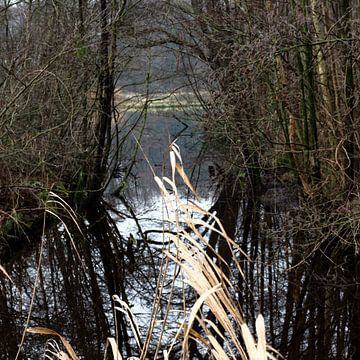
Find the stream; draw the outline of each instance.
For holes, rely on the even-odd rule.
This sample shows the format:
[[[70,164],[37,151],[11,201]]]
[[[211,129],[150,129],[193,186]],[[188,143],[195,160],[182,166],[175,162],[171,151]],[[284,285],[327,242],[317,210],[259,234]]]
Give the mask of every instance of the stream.
[[[20,336],[26,323],[31,327],[43,327],[56,331],[70,341],[80,358],[89,359],[102,359],[106,337],[114,335],[117,327],[121,352],[130,356],[136,354],[136,345],[128,316],[115,319],[110,291],[128,304],[139,326],[140,337],[144,337],[151,317],[151,312],[159,271],[164,260],[162,253],[165,208],[159,189],[154,180],[154,174],[170,176],[169,145],[174,141],[180,147],[184,166],[200,197],[200,205],[208,209],[212,203],[212,189],[208,170],[212,163],[203,154],[202,137],[195,120],[187,112],[161,111],[148,111],[145,119],[135,111],[128,111],[118,125],[118,137],[114,136],[114,148],[112,162],[113,173],[105,193],[106,212],[101,215],[104,224],[78,223],[67,219],[45,233],[39,246],[30,253],[25,254],[13,265],[12,274],[14,286],[5,282],[1,285],[7,290],[1,293],[0,310],[4,319],[0,330],[4,346],[15,350],[21,341]],[[167,277],[161,299],[158,320],[164,316],[170,290],[174,299],[167,335],[162,337],[162,343],[169,344],[176,327],[174,322],[182,320],[181,301],[185,290],[180,277],[175,289],[171,289],[172,277],[180,275],[173,263],[163,275]],[[21,353],[25,359],[37,359],[45,352],[47,336],[26,334]],[[126,186],[122,188],[121,196],[114,195],[126,175]],[[184,200],[189,194],[181,184],[179,190]],[[89,228],[89,234],[79,233],[78,228]],[[190,291],[187,296],[190,305],[195,296]],[[132,133],[125,140],[121,137],[129,131]],[[115,149],[119,150],[117,158]]]

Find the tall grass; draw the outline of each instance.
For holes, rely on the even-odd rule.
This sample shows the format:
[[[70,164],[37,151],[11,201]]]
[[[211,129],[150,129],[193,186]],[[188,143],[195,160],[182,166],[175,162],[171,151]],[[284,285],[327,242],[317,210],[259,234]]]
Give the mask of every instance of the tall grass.
[[[193,197],[197,199],[196,193],[184,170],[182,158],[178,147],[174,142],[170,148],[171,177],[155,177],[170,216],[163,222],[167,224],[171,221],[176,230],[171,232],[164,231],[164,244],[171,244],[163,248],[163,259],[149,327],[145,339],[141,339],[141,334],[129,307],[115,295],[113,299],[115,312],[119,311],[127,316],[138,348],[137,357],[130,358],[139,360],[155,358],[161,351],[164,359],[173,358],[175,345],[181,343],[181,350],[177,347],[175,358],[189,359],[189,341],[196,341],[201,352],[211,354],[211,359],[222,360],[233,359],[256,360],[275,359],[279,354],[266,344],[265,326],[263,317],[259,315],[256,321],[256,338],[251,334],[240,309],[232,299],[231,295],[232,285],[230,279],[223,272],[220,265],[235,264],[239,274],[243,274],[236,255],[241,251],[235,242],[229,238],[217,216],[202,208],[197,201],[185,201],[180,195],[177,180],[181,179]],[[178,325],[176,333],[172,335],[171,345],[165,350],[161,348],[161,341],[167,331],[166,324],[170,318],[171,299],[169,299],[165,319],[161,320],[162,328],[160,334],[155,335],[155,328],[163,285],[164,274],[168,271],[171,263],[176,267],[180,268],[183,275],[184,282],[196,292],[198,298],[188,311],[184,305],[183,319]],[[29,328],[28,332],[57,336],[67,353],[53,342],[48,342],[45,354],[46,359],[78,359],[69,343],[59,334],[51,330],[42,328]],[[204,234],[210,231],[216,232],[220,237],[232,250],[233,258],[212,260],[207,253],[208,239]],[[104,360],[110,352],[115,359],[122,360],[117,344],[117,337],[107,339]],[[202,315],[203,306],[214,315],[211,319]],[[157,344],[155,353],[149,354],[149,346]],[[196,331],[193,325],[197,322]],[[174,277],[173,288],[176,286]]]
[[[197,293],[198,297],[189,314],[180,327],[178,337],[182,342],[182,358],[187,360],[189,352],[189,341],[191,337],[207,350],[214,359],[262,359],[275,358],[266,343],[264,318],[260,314],[256,321],[256,327],[257,341],[252,335],[244,319],[241,311],[232,300],[230,293],[232,284],[221,269],[221,262],[227,267],[231,261],[242,275],[242,271],[236,256],[241,250],[233,240],[229,238],[218,218],[204,209],[196,202],[184,201],[179,194],[176,174],[180,177],[191,193],[197,198],[196,194],[185,172],[179,148],[173,143],[170,150],[170,158],[172,174],[170,179],[166,177],[155,177],[166,203],[176,215],[175,217],[176,235],[171,234],[167,235],[175,247],[174,251],[168,250],[166,253],[169,258],[180,266],[188,285]],[[233,259],[220,259],[216,262],[207,254],[206,250],[209,246],[207,237],[203,235],[208,230],[216,232],[220,237],[232,250]],[[201,316],[201,308],[204,303],[214,316],[217,321],[211,321]],[[203,335],[193,330],[192,326],[195,321],[199,322]],[[206,217],[207,221],[201,220]]]

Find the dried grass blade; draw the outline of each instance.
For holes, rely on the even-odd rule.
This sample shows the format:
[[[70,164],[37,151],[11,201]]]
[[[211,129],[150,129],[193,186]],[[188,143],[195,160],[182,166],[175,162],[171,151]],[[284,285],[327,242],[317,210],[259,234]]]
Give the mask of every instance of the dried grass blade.
[[[137,324],[136,319],[127,303],[123,301],[116,295],[115,296],[114,294],[113,299],[114,302],[119,304],[121,306],[114,306],[115,309],[121,312],[127,316],[129,320],[136,342],[138,346],[139,350],[141,350],[141,346],[140,331]]]
[[[181,155],[179,146],[174,142],[170,145],[170,148],[174,153],[178,159],[181,164],[183,163]]]
[[[245,346],[250,360],[257,360],[256,353],[257,355],[257,351],[255,342],[253,336],[252,336],[248,327],[245,323],[241,325],[242,336],[245,344]]]
[[[209,215],[209,218],[211,218],[212,214],[211,214],[205,209],[204,209],[198,204],[190,200],[189,199],[185,205],[188,210],[195,211],[202,215]]]
[[[169,184],[176,195],[178,193],[177,190],[176,184],[173,181],[166,177],[161,178],[163,179],[163,181]]]
[[[185,172],[183,167],[181,165],[177,164],[176,165],[176,169],[182,179],[186,185],[196,197],[197,199],[198,197],[198,196],[190,181]]]
[[[223,339],[224,341],[223,347],[224,346],[226,346],[226,349],[230,355],[230,356],[233,360],[237,360],[238,358],[239,357],[235,355],[233,349],[232,351],[231,347],[224,337],[223,335],[215,324],[211,321],[207,319],[204,319],[202,324],[201,318],[199,321],[201,324],[206,333],[209,334],[210,332],[210,330],[203,325],[203,323],[205,323],[217,333],[219,337]],[[241,359],[245,358],[245,354],[242,348],[240,348],[240,352],[241,356],[240,359]]]
[[[84,270],[85,270],[85,266],[79,253],[73,238],[66,224],[62,218],[54,212],[48,209],[46,209],[46,212],[52,215],[60,221],[64,227],[65,230],[67,234],[68,235],[75,252]]]
[[[75,352],[69,342],[61,335],[55,331],[47,328],[41,327],[34,327],[26,329],[26,332],[36,334],[48,335],[55,336],[59,337],[63,344],[66,350],[70,356],[72,360],[78,360],[78,358]]]
[[[113,357],[115,360],[123,360],[123,359],[118,349],[118,347],[116,341],[113,337],[108,337],[110,338],[107,338],[104,355],[104,360],[107,358],[107,350],[110,344],[111,348]]]
[[[168,360],[169,358],[168,351],[166,350],[163,351],[164,360]]]
[[[265,328],[265,324],[263,316],[261,314],[257,316],[255,327],[256,325],[256,331],[258,340],[257,349],[258,354],[257,352],[258,359],[265,359],[267,358],[266,341]]]
[[[187,324],[187,327],[184,336],[183,347],[183,351],[186,355],[188,352],[188,340],[191,328],[193,323],[200,308],[205,301],[206,303],[206,299],[220,289],[220,284],[218,284],[218,285],[214,287],[209,289],[199,297],[193,306],[191,310]]]
[[[209,334],[208,333],[208,337],[211,344],[213,348],[212,348],[211,352],[213,355],[215,359],[224,360],[228,360],[229,358],[225,352],[222,347],[213,335]]]
[[[58,344],[55,340],[51,340],[47,341],[46,347],[44,355],[43,354],[44,359],[52,360],[56,359],[61,360],[70,360],[69,356],[64,352],[60,350],[60,348]]]
[[[13,283],[12,279],[11,278],[3,266],[0,265],[0,272],[1,272]]]
[[[155,181],[158,185],[163,194],[167,197],[169,197],[169,194],[163,183],[159,177],[157,176],[155,176],[154,179]]]
[[[173,151],[170,151],[170,159],[172,174],[172,179],[175,183],[175,176],[176,164],[176,160],[175,155]]]

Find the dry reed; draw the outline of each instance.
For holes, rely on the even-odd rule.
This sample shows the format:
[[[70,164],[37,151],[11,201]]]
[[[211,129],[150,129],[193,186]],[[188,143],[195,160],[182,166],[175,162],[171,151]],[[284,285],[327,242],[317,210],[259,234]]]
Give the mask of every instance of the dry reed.
[[[172,221],[176,228],[176,235],[168,233],[164,236],[167,244],[170,240],[172,246],[162,249],[167,261],[171,260],[180,268],[184,276],[184,281],[197,293],[198,298],[189,311],[184,310],[184,318],[172,340],[172,344],[162,353],[165,359],[169,359],[174,348],[174,344],[181,342],[181,359],[189,359],[189,343],[191,338],[202,347],[201,351],[210,353],[213,359],[220,360],[236,359],[251,360],[277,359],[280,355],[266,344],[265,327],[263,316],[259,315],[256,321],[256,341],[245,321],[240,310],[232,300],[230,294],[231,282],[224,274],[219,265],[222,261],[228,264],[229,260],[219,258],[217,262],[210,258],[206,250],[209,246],[207,238],[202,235],[205,231],[200,232],[199,228],[217,232],[222,241],[226,242],[233,252],[233,262],[241,275],[241,268],[236,259],[235,253],[241,251],[235,242],[229,238],[216,215],[210,213],[195,202],[185,200],[180,196],[176,180],[178,174],[191,193],[197,198],[195,191],[185,172],[179,148],[174,142],[170,148],[171,178],[155,176],[155,180],[159,187],[166,205],[176,217]],[[161,282],[159,281],[157,294],[152,314],[153,319],[150,324],[146,339],[143,346],[140,340],[140,333],[130,309],[117,295],[113,297],[115,316],[118,310],[128,317],[140,356],[127,359],[138,360],[147,359],[147,350],[150,342],[156,339],[152,336],[155,323],[157,304],[161,295]],[[78,359],[70,344],[64,337],[52,330],[44,328],[28,328],[26,332],[48,335],[58,337],[67,353],[61,350],[56,341],[47,342],[45,358],[50,359]],[[116,336],[107,339],[105,349],[104,360],[110,350],[114,359],[124,360],[118,349]],[[204,304],[217,320],[211,321],[203,317],[200,312]],[[193,325],[195,321],[201,326],[202,334],[194,330]],[[158,345],[155,358],[160,348],[161,335]],[[166,331],[164,319],[162,333]],[[161,277],[168,267],[164,266]],[[170,310],[168,305],[167,317]],[[6,273],[2,267],[1,272]],[[207,221],[201,220],[207,217]]]

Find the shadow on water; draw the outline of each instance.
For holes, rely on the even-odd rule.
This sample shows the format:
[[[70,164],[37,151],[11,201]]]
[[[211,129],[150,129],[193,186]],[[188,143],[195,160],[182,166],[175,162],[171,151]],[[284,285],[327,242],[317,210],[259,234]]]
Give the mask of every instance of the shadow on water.
[[[120,150],[121,162],[113,163],[114,175],[109,183],[104,200],[97,205],[87,208],[75,221],[69,212],[56,208],[63,222],[48,229],[41,237],[40,243],[7,266],[14,284],[1,277],[0,308],[1,317],[0,326],[0,352],[5,360],[15,358],[30,308],[31,314],[28,327],[40,326],[53,329],[70,340],[79,355],[87,359],[100,359],[104,350],[104,345],[107,337],[114,334],[116,328],[118,332],[120,352],[129,356],[136,354],[136,346],[128,319],[119,312],[114,320],[111,297],[115,294],[128,303],[139,320],[140,332],[145,336],[161,261],[161,209],[158,190],[153,179],[153,171],[158,175],[169,174],[167,148],[174,139],[182,149],[184,164],[201,194],[208,194],[205,186],[208,182],[207,161],[201,159],[202,138],[196,123],[181,113],[176,114],[164,112],[148,114],[139,150],[134,153],[141,129],[138,125]],[[43,336],[27,334],[20,358],[37,359],[44,352],[45,340]],[[127,172],[126,188],[117,196],[113,195]],[[166,295],[170,290],[170,277],[164,292],[161,313],[165,311]],[[136,115],[127,119],[125,126],[132,126],[131,122],[136,120]],[[47,214],[46,221],[50,221],[51,214]],[[36,292],[32,292],[36,284]]]
[[[126,185],[125,193],[128,198],[137,198],[141,201],[151,198],[158,193],[158,189],[153,179],[154,175],[169,174],[170,168],[168,156],[170,143],[175,142],[182,150],[182,155],[185,169],[200,192],[205,195],[209,180],[208,167],[211,163],[210,158],[203,155],[203,136],[196,120],[192,119],[190,114],[178,113],[164,111],[160,112],[151,112],[147,115],[143,134],[141,134],[141,125],[137,113],[131,113],[122,121],[127,125],[122,125],[118,141],[121,145],[121,160],[114,165],[114,175],[108,186],[107,194],[111,195],[115,192],[130,168],[131,172],[128,183]],[[126,128],[131,128],[138,121],[138,126],[126,140],[124,144],[121,139],[121,133],[126,133]],[[114,139],[114,149],[117,143]]]
[[[308,349],[304,359],[314,359],[315,340],[321,342],[325,331],[329,343],[318,346],[335,346],[336,341],[342,346],[347,359],[353,359],[344,340],[349,334],[349,329],[358,327],[358,295],[359,255],[357,248],[341,243],[353,223],[352,213],[346,218],[342,209],[335,219],[326,219],[322,213],[323,203],[318,203],[317,228],[304,200],[301,206],[293,192],[296,187],[295,181],[276,177],[262,168],[253,153],[244,151],[249,165],[224,176],[214,204],[208,196],[210,179],[214,170],[209,159],[201,156],[201,137],[195,123],[187,120],[186,115],[177,113],[175,118],[173,114],[163,112],[158,114],[149,113],[138,151],[134,153],[141,130],[141,120],[126,142],[120,138],[119,160],[112,163],[115,175],[111,179],[104,199],[82,211],[75,222],[65,205],[51,208],[51,212],[59,215],[64,223],[54,222],[50,212],[46,216],[47,230],[30,252],[29,248],[5,265],[14,283],[0,277],[0,359],[14,359],[31,306],[32,311],[28,325],[47,327],[60,333],[70,340],[79,355],[86,359],[101,359],[106,338],[118,331],[118,343],[122,354],[127,357],[139,355],[128,318],[119,312],[114,319],[111,297],[115,294],[128,303],[139,322],[141,335],[146,333],[162,261],[162,207],[148,162],[153,165],[154,173],[169,175],[167,150],[169,145],[175,138],[181,148],[187,172],[192,175],[192,182],[197,185],[206,207],[217,213],[228,235],[233,238],[238,246],[238,258],[245,278],[232,276],[233,293],[250,325],[254,328],[256,316],[260,311],[267,321],[270,343],[293,359],[299,359],[303,349]],[[174,335],[174,328],[182,313],[183,297],[188,305],[194,302],[194,293],[178,287],[171,288],[171,278],[179,274],[170,266],[169,271],[163,278],[164,288],[159,304],[157,321],[164,319],[168,300],[171,292],[173,310],[163,343],[169,342]],[[213,249],[227,261],[219,263],[225,275],[233,276],[230,249],[213,231],[208,237],[210,246],[206,248],[207,255],[215,259]],[[45,337],[27,334],[20,359],[38,359],[44,351]],[[152,359],[161,329],[156,329],[147,357]],[[138,120],[135,115],[124,120],[120,136]],[[327,326],[322,319],[331,315],[334,326]],[[192,343],[189,348],[190,354],[199,354],[198,348]],[[334,288],[333,279],[341,271],[340,283]],[[307,340],[310,330],[317,334],[312,343]],[[126,174],[130,175],[121,191],[117,191]],[[322,238],[319,248],[312,247],[316,238]],[[212,313],[207,313],[207,320],[213,321]]]

